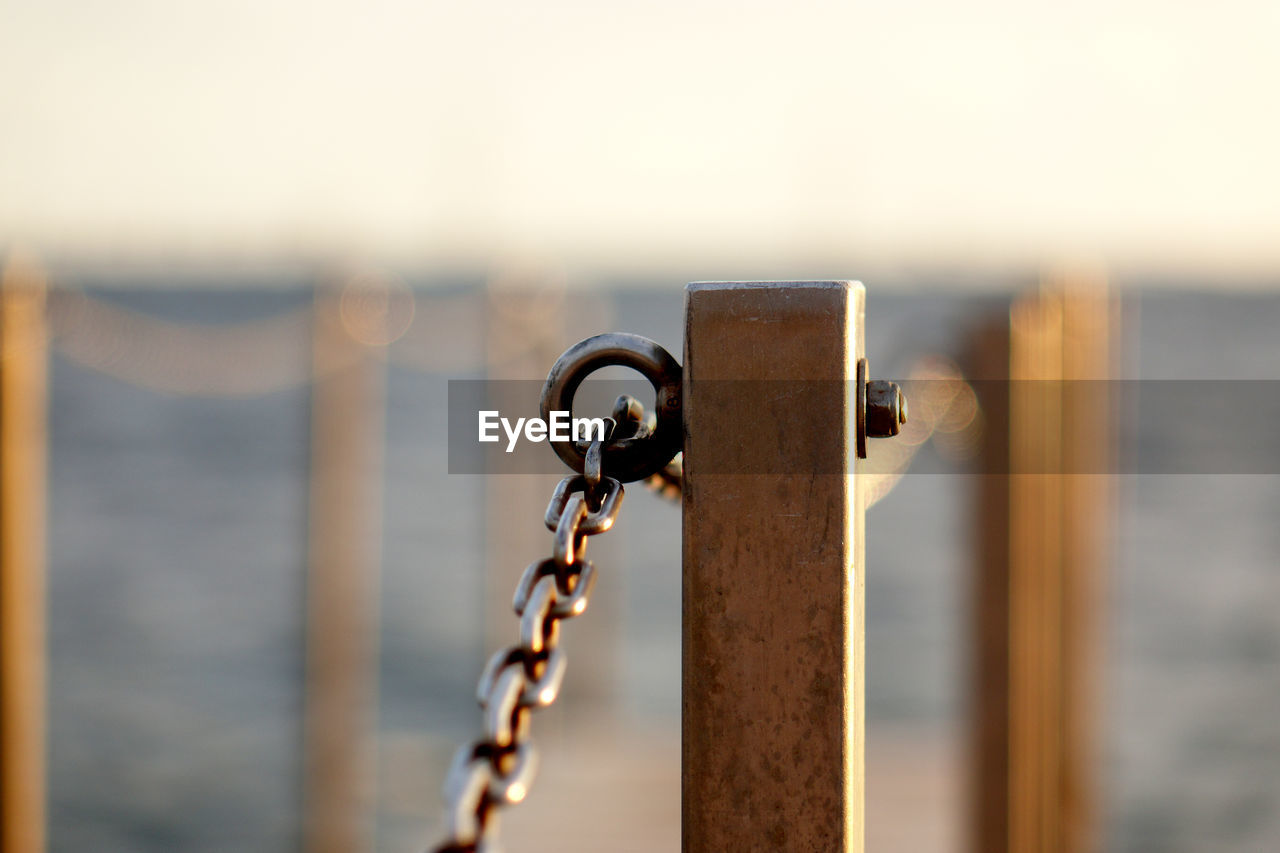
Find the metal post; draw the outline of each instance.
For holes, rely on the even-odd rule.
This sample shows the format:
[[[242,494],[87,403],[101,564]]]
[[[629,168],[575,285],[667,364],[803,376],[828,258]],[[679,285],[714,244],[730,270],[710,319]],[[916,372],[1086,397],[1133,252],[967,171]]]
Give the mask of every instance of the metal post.
[[[0,853],[38,853],[45,849],[46,820],[45,703],[46,662],[45,623],[45,557],[47,337],[44,275],[34,263],[17,257],[9,261],[0,280],[0,755]]]
[[[853,413],[857,364],[863,353],[864,290],[859,283],[834,282],[694,283],[687,290],[684,375],[683,636],[683,849],[689,853],[753,850],[859,852],[863,850],[864,638],[863,503],[853,472]]]

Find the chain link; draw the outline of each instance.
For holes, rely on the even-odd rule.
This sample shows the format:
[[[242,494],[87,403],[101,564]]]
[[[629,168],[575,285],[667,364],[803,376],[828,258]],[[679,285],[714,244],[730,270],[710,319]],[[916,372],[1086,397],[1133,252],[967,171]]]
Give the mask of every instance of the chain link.
[[[625,494],[622,483],[601,473],[599,462],[603,441],[596,441],[588,451],[588,474],[565,477],[553,492],[544,521],[554,534],[553,557],[529,564],[517,584],[512,606],[520,619],[519,642],[495,652],[484,669],[477,686],[477,699],[483,712],[484,736],[460,747],[446,776],[445,791],[448,840],[434,849],[438,853],[498,853],[497,808],[521,802],[526,797],[536,768],[537,754],[529,738],[531,712],[554,703],[564,678],[567,663],[559,645],[559,623],[586,611],[596,579],[595,567],[585,557],[587,538],[611,530]]]

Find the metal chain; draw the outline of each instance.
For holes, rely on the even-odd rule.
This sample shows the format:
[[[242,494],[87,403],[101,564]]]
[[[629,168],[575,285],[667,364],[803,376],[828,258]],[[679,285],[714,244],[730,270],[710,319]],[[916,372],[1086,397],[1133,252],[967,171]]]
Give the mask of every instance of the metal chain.
[[[448,839],[434,850],[438,853],[498,853],[496,808],[521,802],[528,792],[536,766],[536,753],[529,739],[530,713],[554,703],[565,675],[565,658],[559,646],[559,622],[585,612],[596,577],[594,565],[584,558],[588,538],[611,530],[625,493],[621,481],[604,475],[601,465],[603,447],[616,430],[616,420],[607,419],[606,441],[594,441],[587,451],[585,474],[563,478],[554,490],[543,520],[554,533],[552,557],[529,564],[517,585],[513,604],[520,621],[519,642],[495,652],[482,672],[476,695],[483,712],[485,736],[459,748],[445,780]]]
[[[624,494],[622,481],[642,480],[657,494],[677,501],[682,499],[683,470],[678,437],[663,436],[663,420],[626,394],[618,398],[602,439],[555,451],[579,473],[562,479],[554,490],[543,520],[554,535],[551,557],[529,564],[517,585],[512,606],[520,620],[519,642],[496,651],[483,670],[476,693],[483,714],[484,736],[462,746],[455,755],[445,781],[447,838],[434,853],[499,853],[498,809],[526,799],[538,758],[530,740],[530,713],[554,703],[565,675],[565,657],[559,646],[559,622],[585,612],[596,577],[594,565],[584,557],[588,538],[611,530]],[[543,393],[543,412],[552,404],[571,405],[573,393],[585,374],[606,364],[622,364],[640,369],[656,388],[658,410],[666,412],[666,430],[679,421],[671,413],[679,398],[679,365],[654,342],[628,335],[605,335],[583,341],[563,354],[551,371]],[[924,377],[950,380],[915,445],[921,444],[937,432],[959,432],[973,426],[977,413],[971,390],[958,373],[935,367]],[[891,488],[910,462],[913,450],[870,481],[872,500]],[[617,462],[613,478],[605,473],[611,458]]]
[[[434,853],[498,853],[498,808],[520,802],[527,796],[536,766],[536,754],[529,738],[531,712],[554,703],[565,675],[565,658],[559,647],[559,622],[585,612],[597,573],[585,556],[588,538],[611,530],[624,496],[623,482],[644,479],[662,468],[680,451],[680,366],[655,342],[634,335],[608,334],[586,339],[565,352],[553,366],[543,390],[542,411],[571,409],[574,391],[589,372],[611,363],[637,368],[655,386],[655,413],[647,413],[640,402],[626,394],[617,398],[603,436],[589,444],[553,445],[557,455],[579,473],[562,479],[553,492],[543,520],[553,533],[552,557],[529,564],[518,583],[512,605],[520,620],[519,642],[495,652],[483,670],[476,693],[483,714],[484,736],[461,746],[454,758],[445,780],[447,838]]]

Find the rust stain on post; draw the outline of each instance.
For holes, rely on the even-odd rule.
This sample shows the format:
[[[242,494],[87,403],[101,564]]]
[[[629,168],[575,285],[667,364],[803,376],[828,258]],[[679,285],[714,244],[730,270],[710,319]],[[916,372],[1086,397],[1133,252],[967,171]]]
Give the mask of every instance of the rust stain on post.
[[[689,853],[756,850],[859,852],[863,849],[864,639],[863,509],[853,473],[852,408],[856,362],[863,352],[863,288],[851,282],[694,283],[687,289],[684,403],[685,429],[683,536],[683,849]]]
[[[8,263],[0,280],[0,755],[0,853],[38,853],[45,849],[46,746],[45,727],[46,639],[45,567],[47,336],[44,274],[33,262],[16,257]]]

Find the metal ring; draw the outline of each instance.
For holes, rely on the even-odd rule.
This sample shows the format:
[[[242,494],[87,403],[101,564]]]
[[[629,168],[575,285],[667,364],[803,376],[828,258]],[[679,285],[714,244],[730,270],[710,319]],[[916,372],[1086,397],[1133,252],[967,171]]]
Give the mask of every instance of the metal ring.
[[[641,373],[654,388],[657,426],[651,435],[620,439],[609,443],[603,449],[605,474],[624,482],[641,480],[664,467],[682,447],[681,398],[681,367],[665,349],[652,340],[634,334],[610,333],[587,338],[567,350],[553,365],[543,389],[541,400],[541,415],[548,422],[553,411],[572,411],[573,398],[582,381],[595,370],[611,365],[627,366]],[[583,473],[587,447],[571,441],[550,442],[558,456],[575,472]]]

